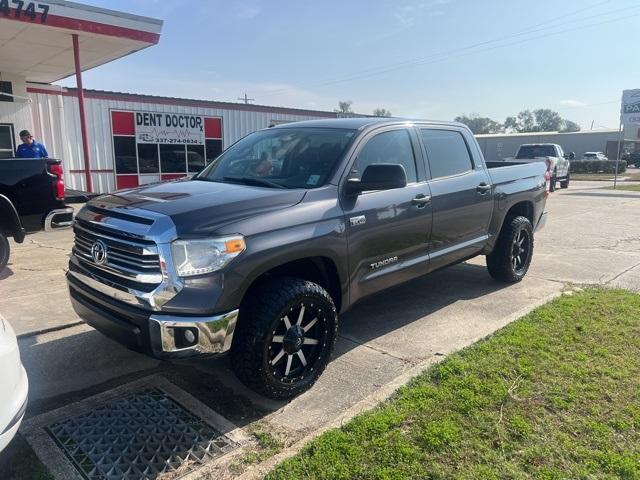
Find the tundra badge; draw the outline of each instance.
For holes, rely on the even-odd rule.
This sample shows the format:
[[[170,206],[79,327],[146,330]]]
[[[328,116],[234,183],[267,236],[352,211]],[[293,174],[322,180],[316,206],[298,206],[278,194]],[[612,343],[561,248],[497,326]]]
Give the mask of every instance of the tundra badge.
[[[366,217],[363,215],[359,216],[350,218],[350,222],[351,226],[355,226],[364,225],[366,222]]]
[[[371,269],[375,270],[384,267],[398,262],[398,256],[390,258],[381,261],[370,264],[371,268]]]

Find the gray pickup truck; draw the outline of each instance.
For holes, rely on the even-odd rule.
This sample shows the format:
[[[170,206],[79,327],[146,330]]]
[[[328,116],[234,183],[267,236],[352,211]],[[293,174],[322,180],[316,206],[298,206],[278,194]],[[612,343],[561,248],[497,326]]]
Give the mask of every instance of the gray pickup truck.
[[[67,278],[74,309],[88,324],[132,349],[163,359],[230,352],[235,373],[250,387],[271,398],[290,398],[310,387],[327,366],[336,338],[338,315],[371,294],[478,255],[486,255],[489,274],[500,282],[519,282],[527,273],[533,254],[534,232],[545,223],[545,205],[548,192],[545,163],[486,162],[470,130],[462,124],[365,118],[301,122],[257,131],[237,142],[194,178],[119,192],[92,200],[78,214],[75,223],[75,241]]]

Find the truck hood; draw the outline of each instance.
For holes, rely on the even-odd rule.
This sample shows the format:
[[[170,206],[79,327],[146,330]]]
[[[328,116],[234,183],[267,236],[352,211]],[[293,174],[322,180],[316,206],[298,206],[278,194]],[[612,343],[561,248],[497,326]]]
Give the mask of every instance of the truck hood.
[[[304,198],[306,190],[302,189],[288,190],[195,180],[181,180],[128,190],[100,197],[90,203],[95,206],[108,209],[115,208],[138,208],[170,216],[175,225],[179,237],[208,235],[224,225],[270,211],[282,209],[298,204]]]

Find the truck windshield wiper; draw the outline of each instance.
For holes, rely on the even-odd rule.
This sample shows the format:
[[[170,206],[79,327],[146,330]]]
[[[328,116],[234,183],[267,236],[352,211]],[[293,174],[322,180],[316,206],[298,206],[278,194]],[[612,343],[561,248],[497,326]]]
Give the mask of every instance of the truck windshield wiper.
[[[247,185],[262,186],[274,188],[285,189],[288,187],[268,180],[255,177],[251,177],[245,176],[242,177],[238,176],[224,176],[222,180],[226,180],[236,182],[243,183]]]

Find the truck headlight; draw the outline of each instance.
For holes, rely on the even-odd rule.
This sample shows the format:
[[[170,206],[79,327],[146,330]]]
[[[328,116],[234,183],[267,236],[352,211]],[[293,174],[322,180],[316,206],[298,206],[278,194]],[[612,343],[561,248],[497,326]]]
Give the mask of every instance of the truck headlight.
[[[177,270],[177,274],[181,277],[187,277],[201,275],[217,271],[223,268],[234,258],[244,251],[246,247],[244,239],[241,235],[227,237],[198,240],[180,240],[174,241],[171,245],[172,255]]]

